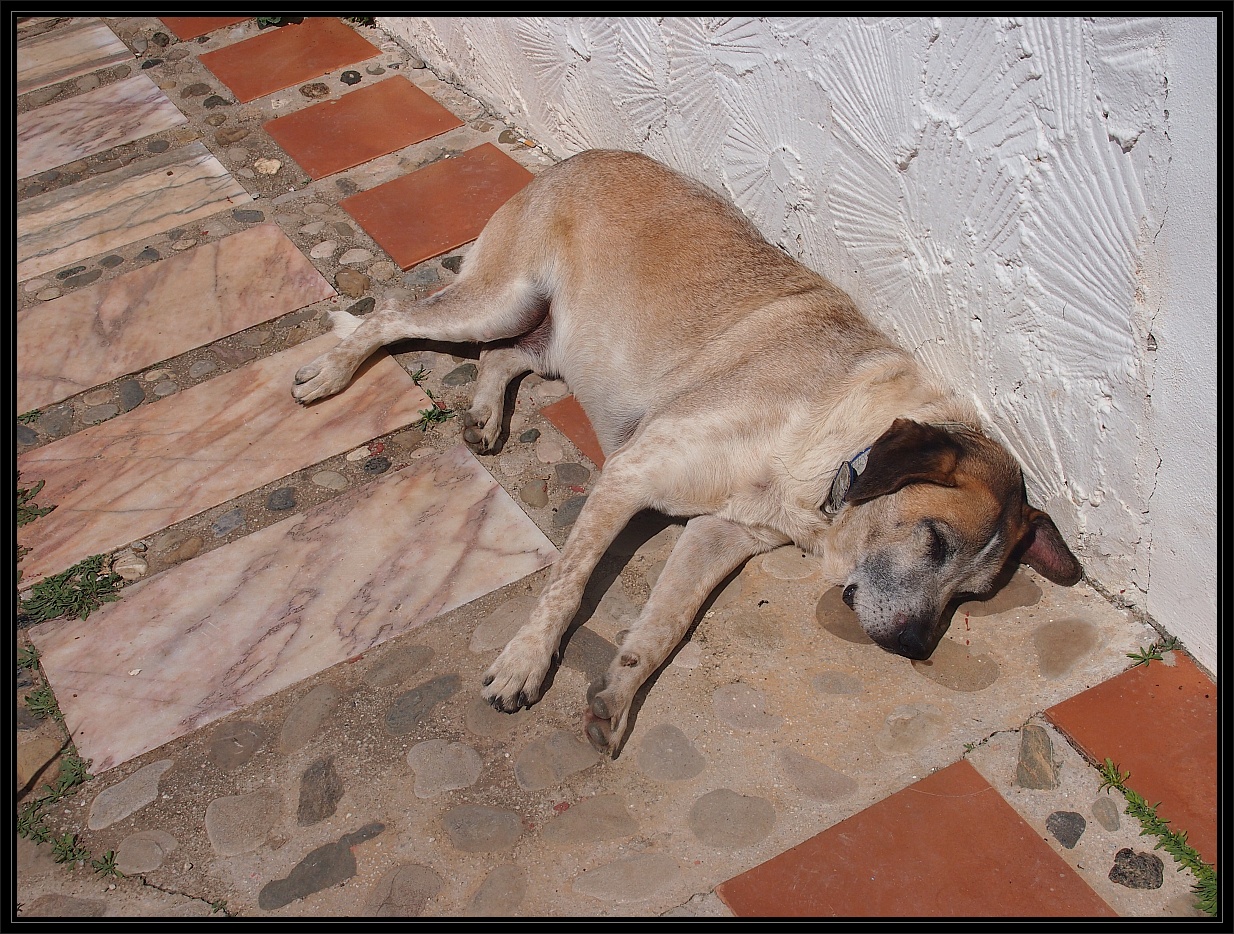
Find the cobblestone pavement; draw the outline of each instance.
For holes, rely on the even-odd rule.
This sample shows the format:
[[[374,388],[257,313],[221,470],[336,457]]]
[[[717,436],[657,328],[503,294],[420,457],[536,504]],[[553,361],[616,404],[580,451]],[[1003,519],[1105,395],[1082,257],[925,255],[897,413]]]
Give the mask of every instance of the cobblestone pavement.
[[[602,761],[581,734],[583,698],[646,599],[682,526],[652,514],[639,515],[599,566],[544,700],[515,716],[495,712],[479,699],[480,674],[527,614],[603,463],[563,383],[522,378],[503,449],[478,459],[457,442],[477,367],[472,348],[401,344],[374,360],[340,396],[306,409],[290,400],[291,374],[332,342],[331,314],[364,315],[392,294],[424,296],[452,281],[493,204],[471,198],[460,173],[481,172],[486,193],[515,190],[553,158],[376,28],[329,18],[262,30],[252,18],[26,18],[18,21],[17,471],[37,506],[57,508],[20,527],[17,740],[16,916],[722,916],[778,913],[1192,916],[1191,877],[1148,841],[1094,766],[1103,749],[1054,710],[1128,674],[1129,656],[1161,637],[1086,584],[1063,590],[1023,569],[992,599],[964,605],[931,661],[911,663],[874,647],[811,558],[790,546],[753,560],[724,584],[641,700],[621,755]],[[80,619],[35,617],[32,588],[97,555],[124,582],[119,597]],[[1168,652],[1143,672],[1195,671],[1183,653]],[[1207,711],[1217,692],[1202,673],[1187,683]],[[804,878],[815,901],[792,902]],[[81,759],[93,777],[73,783]]]

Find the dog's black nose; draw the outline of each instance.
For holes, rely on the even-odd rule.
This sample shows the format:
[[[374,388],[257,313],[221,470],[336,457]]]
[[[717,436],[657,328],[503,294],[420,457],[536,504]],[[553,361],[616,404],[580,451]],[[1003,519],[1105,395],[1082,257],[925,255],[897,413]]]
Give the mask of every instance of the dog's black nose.
[[[906,628],[901,630],[898,637],[899,647],[899,654],[910,659],[923,660],[929,657],[933,650],[934,645],[927,645],[920,633],[911,628]]]
[[[857,584],[849,584],[844,589],[842,593],[843,602],[851,608],[855,608],[853,606],[854,595],[857,588]]]

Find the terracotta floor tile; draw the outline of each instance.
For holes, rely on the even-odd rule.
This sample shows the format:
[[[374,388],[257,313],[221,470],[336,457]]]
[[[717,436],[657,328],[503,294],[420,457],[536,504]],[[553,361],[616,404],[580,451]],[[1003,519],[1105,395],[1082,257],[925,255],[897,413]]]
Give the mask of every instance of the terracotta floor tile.
[[[342,96],[267,122],[265,128],[275,140],[312,178],[317,179],[363,163],[463,125],[461,120],[404,77],[396,76]]]
[[[1131,773],[1125,784],[1157,807],[1158,815],[1170,821],[1170,830],[1188,832],[1188,842],[1213,866],[1218,858],[1216,834],[1217,804],[1217,689],[1215,684],[1183,653],[1176,653],[1174,666],[1158,662],[1133,668],[1047,710],[1045,715],[1095,762],[1111,759],[1123,773]]]
[[[164,24],[179,40],[184,41],[197,38],[215,30],[244,22],[252,17],[241,16],[219,17],[165,16],[158,16]]]
[[[378,55],[381,51],[337,18],[330,17],[307,17],[302,24],[289,24],[215,51],[202,54],[198,60],[235,94],[238,101],[245,102],[318,77],[328,72]]]
[[[1112,910],[1005,801],[967,761],[961,760],[839,823],[794,848],[716,887],[717,894],[740,917],[852,917],[1115,916]]]
[[[571,395],[543,408],[540,413],[562,432],[581,452],[595,463],[597,467],[603,467],[605,458],[597,437],[585,413],[575,397]]]
[[[455,158],[441,160],[387,183],[338,202],[404,270],[475,239],[494,212],[532,179],[532,174],[491,143],[484,143]]]

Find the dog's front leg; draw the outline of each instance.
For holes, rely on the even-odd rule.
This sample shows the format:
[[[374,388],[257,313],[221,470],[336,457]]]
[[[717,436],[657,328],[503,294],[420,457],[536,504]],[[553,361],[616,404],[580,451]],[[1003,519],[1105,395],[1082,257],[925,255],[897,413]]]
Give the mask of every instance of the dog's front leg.
[[[648,505],[640,474],[625,452],[619,452],[607,464],[583,508],[530,618],[508,643],[484,674],[482,695],[494,708],[513,713],[538,699],[543,681],[558,650],[562,636],[578,608],[587,581],[607,548],[636,512]]]
[[[589,705],[586,716],[586,732],[593,747],[614,757],[627,727],[628,713],[636,692],[681,641],[705,599],[725,577],[747,559],[777,544],[754,534],[750,529],[726,519],[708,515],[692,518],[673,549],[641,615],[623,639],[619,651],[603,678],[589,690]]]

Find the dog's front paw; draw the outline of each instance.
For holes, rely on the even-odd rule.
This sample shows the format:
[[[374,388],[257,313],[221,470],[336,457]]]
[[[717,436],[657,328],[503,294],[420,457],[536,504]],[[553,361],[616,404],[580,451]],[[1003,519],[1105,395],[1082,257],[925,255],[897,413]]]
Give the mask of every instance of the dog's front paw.
[[[328,353],[299,368],[295,375],[292,390],[293,397],[303,404],[332,395],[345,388],[352,373],[338,362]]]
[[[539,699],[541,687],[552,659],[552,654],[530,640],[516,635],[507,645],[486,672],[483,679],[482,697],[496,709],[512,713],[529,706]]]
[[[481,409],[473,409],[462,414],[463,430],[463,440],[472,451],[478,453],[490,453],[496,449],[501,427],[500,420],[492,417],[487,408]]]

